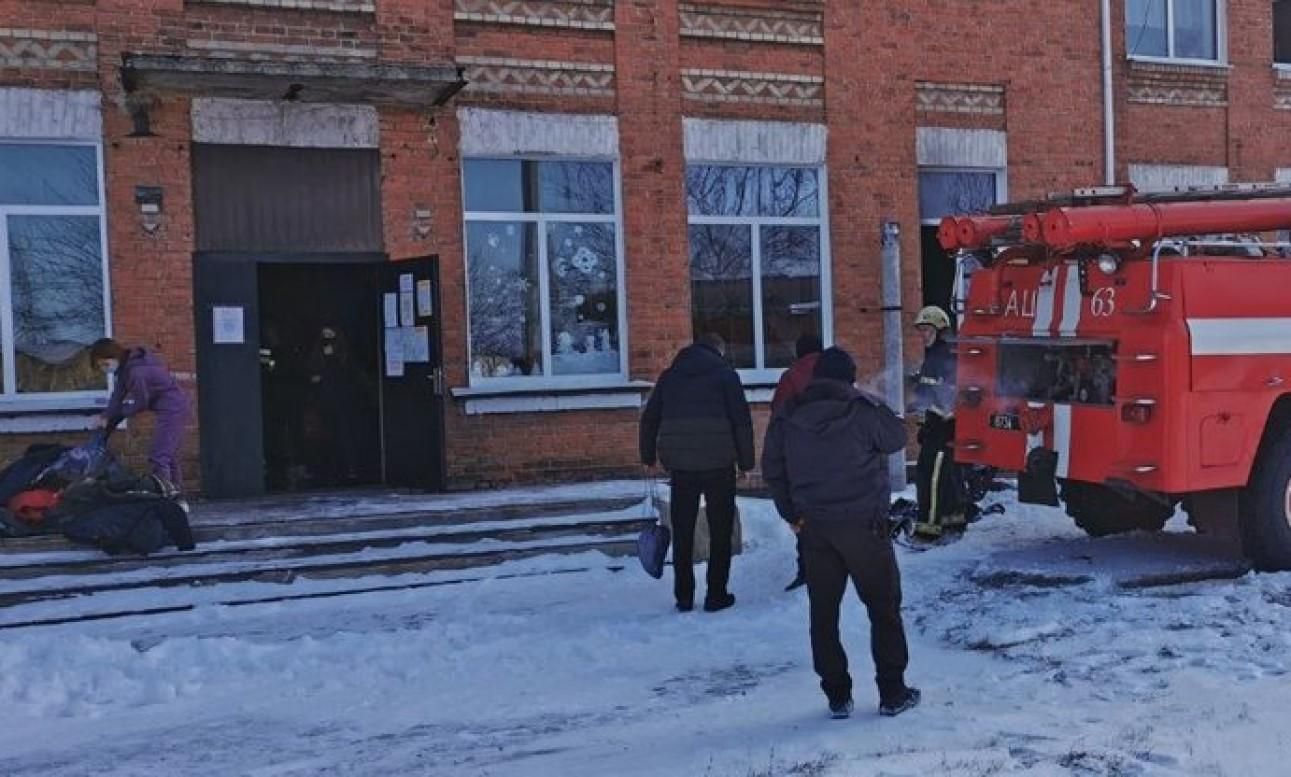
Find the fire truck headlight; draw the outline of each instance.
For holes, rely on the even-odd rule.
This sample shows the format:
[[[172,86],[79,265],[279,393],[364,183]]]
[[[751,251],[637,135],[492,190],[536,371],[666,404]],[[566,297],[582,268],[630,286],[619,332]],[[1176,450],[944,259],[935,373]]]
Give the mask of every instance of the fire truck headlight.
[[[1113,254],[1103,254],[1098,257],[1097,262],[1097,266],[1100,271],[1107,275],[1113,275],[1120,269],[1121,261],[1119,257]]]

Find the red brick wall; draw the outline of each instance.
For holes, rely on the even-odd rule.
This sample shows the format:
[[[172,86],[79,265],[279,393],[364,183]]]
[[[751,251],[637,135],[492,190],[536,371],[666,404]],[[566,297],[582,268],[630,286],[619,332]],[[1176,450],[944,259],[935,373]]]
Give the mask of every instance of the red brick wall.
[[[0,85],[103,89],[115,329],[124,339],[159,348],[191,388],[195,363],[192,310],[188,100],[164,94],[152,118],[156,138],[132,139],[116,70],[122,51],[179,52],[193,39],[376,50],[382,62],[423,64],[452,62],[456,57],[567,61],[615,66],[612,96],[555,91],[463,92],[450,107],[421,111],[381,108],[384,235],[391,259],[440,254],[445,366],[450,387],[467,385],[466,320],[456,105],[472,105],[542,111],[615,113],[620,120],[631,378],[652,380],[690,335],[682,116],[825,122],[829,130],[828,174],[835,336],[856,353],[864,374],[878,368],[880,356],[879,221],[892,216],[904,226],[905,302],[912,312],[920,296],[915,133],[919,125],[1007,130],[1010,195],[1018,199],[1101,181],[1103,160],[1099,27],[1095,6],[1049,2],[973,2],[962,8],[933,0],[850,2],[723,0],[699,4],[739,11],[822,13],[824,45],[683,36],[677,0],[620,0],[613,6],[614,31],[453,20],[454,0],[379,0],[375,14],[249,8],[172,0],[0,0],[0,27],[97,33],[98,73],[44,68],[0,68]],[[1133,163],[1227,165],[1233,180],[1268,180],[1276,167],[1290,166],[1291,111],[1275,111],[1269,0],[1229,0],[1229,70],[1222,76],[1228,104],[1214,107],[1177,107],[1130,102],[1127,87],[1139,76],[1120,52],[1115,58],[1118,176]],[[636,472],[635,410],[466,416],[462,402],[449,401],[446,421],[450,478],[455,486]],[[684,68],[824,77],[823,104],[699,100],[683,97]],[[915,85],[921,82],[1004,87],[1003,114],[919,111]],[[166,193],[162,227],[152,236],[143,231],[132,194],[136,185],[161,185]],[[1124,0],[1113,0],[1116,51],[1124,52]],[[124,437],[126,450],[139,450],[148,429],[139,426]],[[414,211],[430,210],[429,235],[418,234]],[[0,455],[26,442],[26,438],[3,438]],[[188,451],[189,473],[196,474],[196,435]],[[1167,75],[1185,84],[1196,75]]]

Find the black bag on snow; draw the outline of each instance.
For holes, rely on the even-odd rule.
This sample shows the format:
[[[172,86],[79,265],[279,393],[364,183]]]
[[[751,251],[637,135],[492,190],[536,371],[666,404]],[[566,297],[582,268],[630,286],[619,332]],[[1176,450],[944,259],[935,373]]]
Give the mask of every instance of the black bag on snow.
[[[0,507],[6,505],[15,496],[33,486],[41,473],[68,450],[65,446],[38,444],[29,447],[23,455],[0,470]]]
[[[195,546],[186,511],[164,494],[164,490],[155,478],[145,477],[110,481],[106,479],[83,480],[68,487],[53,514],[65,535],[70,541],[97,546],[109,554],[132,553],[146,555],[172,544],[182,550],[192,550]]]
[[[147,555],[175,543],[167,529],[177,518],[187,525],[182,508],[172,502],[161,500],[151,500],[105,505],[62,522],[62,532],[71,541],[95,546],[111,555],[130,554]]]

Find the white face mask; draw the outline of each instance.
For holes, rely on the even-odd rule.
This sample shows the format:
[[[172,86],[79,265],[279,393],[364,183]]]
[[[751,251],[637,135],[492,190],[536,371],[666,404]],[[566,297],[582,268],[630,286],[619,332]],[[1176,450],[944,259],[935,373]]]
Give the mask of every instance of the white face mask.
[[[324,355],[330,356],[334,354],[334,347],[329,344],[323,346],[323,351]]]
[[[100,363],[100,369],[105,375],[109,375],[117,371],[119,364],[117,360],[113,359],[111,360],[106,360]]]

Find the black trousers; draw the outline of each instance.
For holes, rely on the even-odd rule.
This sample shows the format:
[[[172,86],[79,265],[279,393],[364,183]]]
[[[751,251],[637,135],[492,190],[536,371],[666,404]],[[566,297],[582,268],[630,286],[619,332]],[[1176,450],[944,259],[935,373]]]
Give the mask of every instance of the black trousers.
[[[869,520],[808,521],[801,533],[810,603],[810,629],[814,668],[821,679],[821,688],[833,704],[851,696],[852,679],[848,671],[848,660],[839,636],[840,605],[850,578],[868,612],[871,628],[871,649],[881,701],[898,699],[905,689],[904,673],[908,663],[908,650],[900,608],[902,599],[899,570],[885,520]]]
[[[962,525],[965,498],[962,473],[959,466],[954,460],[952,445],[955,435],[955,424],[953,420],[942,419],[930,414],[921,429],[919,435],[920,449],[917,462],[916,485],[919,513],[919,523],[926,525]]]
[[[671,514],[674,572],[674,594],[679,603],[693,603],[695,588],[693,565],[694,536],[701,494],[705,501],[710,540],[710,551],[707,572],[707,597],[711,599],[726,594],[731,563],[736,491],[736,472],[732,469],[703,472],[675,471],[671,477]]]

